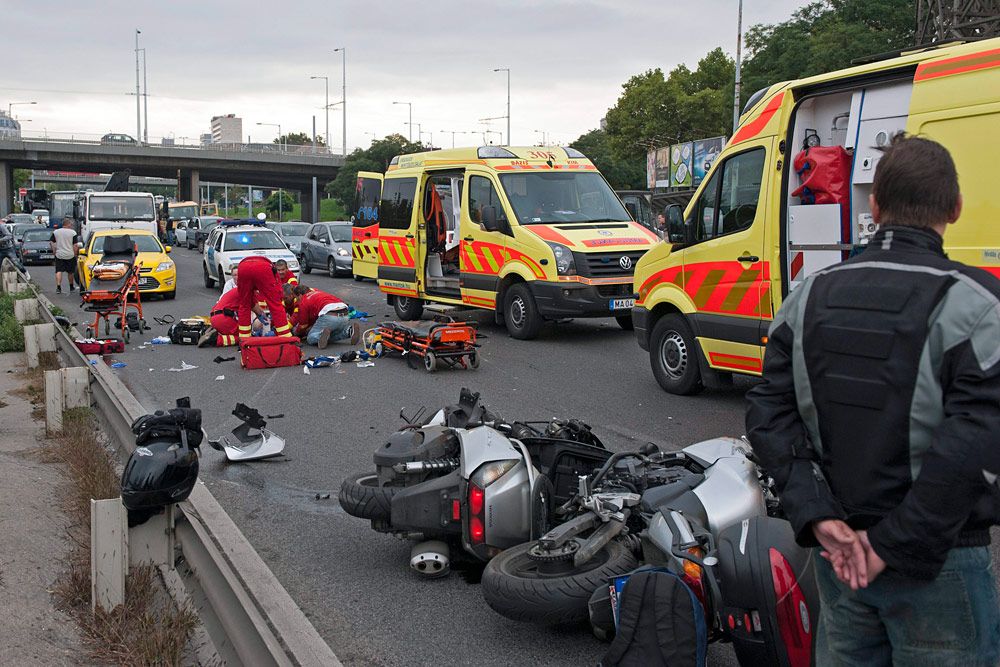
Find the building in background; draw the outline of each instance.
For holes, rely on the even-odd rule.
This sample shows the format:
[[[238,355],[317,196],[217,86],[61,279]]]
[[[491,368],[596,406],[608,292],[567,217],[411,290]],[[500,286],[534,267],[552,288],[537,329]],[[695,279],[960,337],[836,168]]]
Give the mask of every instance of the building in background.
[[[227,114],[223,116],[216,116],[211,119],[211,139],[212,143],[241,143],[242,137],[242,119],[232,114]]]
[[[205,133],[200,135],[200,144],[204,146],[213,143],[213,137],[212,133]]]
[[[0,111],[0,139],[20,139],[20,125],[18,121],[9,116],[6,112]]]

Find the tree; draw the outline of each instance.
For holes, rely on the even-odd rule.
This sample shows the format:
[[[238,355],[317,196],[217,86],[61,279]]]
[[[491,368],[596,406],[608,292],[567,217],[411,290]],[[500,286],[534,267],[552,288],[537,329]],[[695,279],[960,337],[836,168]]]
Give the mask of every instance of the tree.
[[[748,57],[743,70],[743,101],[756,91],[776,83],[849,67],[854,59],[900,49],[912,44],[914,37],[914,11],[912,0],[820,0],[795,11],[788,21],[771,25],[756,25],[748,30],[745,40]]]
[[[607,131],[610,147],[616,157],[628,161],[644,160],[648,149],[663,147],[681,141],[729,134],[731,127],[731,98],[735,77],[735,64],[719,47],[705,55],[694,72],[683,64],[674,68],[666,78],[659,67],[632,77],[623,86],[623,93],[614,106],[607,111]]]
[[[623,159],[616,156],[611,148],[609,138],[606,132],[600,129],[595,129],[579,137],[569,145],[580,151],[590,159],[598,168],[612,187],[617,190],[626,189],[638,189],[645,188],[645,157],[632,157]]]
[[[292,133],[288,133],[277,138],[272,142],[281,145],[312,145],[312,137],[304,132],[296,132]],[[325,146],[324,139],[317,134],[316,141],[316,146]]]
[[[277,215],[279,212],[279,200],[281,213],[290,213],[295,203],[294,199],[288,191],[284,190],[274,190],[266,199],[264,204],[265,210],[269,213]]]
[[[352,209],[358,171],[367,171],[385,173],[392,158],[398,155],[413,153],[428,150],[422,143],[409,141],[400,134],[391,134],[382,139],[374,141],[368,149],[356,149],[346,157],[344,166],[340,169],[336,178],[325,186],[325,191],[337,199],[348,212]]]

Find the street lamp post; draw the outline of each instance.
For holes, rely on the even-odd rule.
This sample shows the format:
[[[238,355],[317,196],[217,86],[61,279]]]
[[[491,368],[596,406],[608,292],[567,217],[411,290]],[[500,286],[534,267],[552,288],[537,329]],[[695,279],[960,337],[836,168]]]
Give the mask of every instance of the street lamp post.
[[[433,148],[433,135],[432,131],[427,131],[426,134],[428,134],[430,139],[429,144],[428,144],[430,148]],[[425,132],[419,130],[419,123],[418,126],[418,131],[420,136],[421,142],[422,140],[422,136]]]
[[[146,70],[147,54],[146,48],[141,48],[142,54],[143,98],[143,143],[148,145],[148,90]]]
[[[463,131],[459,131],[441,130],[442,133],[448,133],[452,135],[452,148],[455,148],[455,134],[465,134],[469,132]]]
[[[322,79],[325,83],[325,107],[324,107],[326,115],[325,122],[325,140],[328,151],[331,145],[329,130],[329,110],[330,106],[329,99],[329,80],[327,76],[310,76],[310,80]]]
[[[740,110],[741,67],[742,24],[742,15],[743,1],[739,0],[738,17],[738,28],[737,45],[735,65],[734,106],[733,113],[733,134],[735,134],[739,122]]]
[[[347,134],[346,123],[346,47],[335,48],[333,52],[342,52],[342,120],[343,124],[342,131],[342,154],[346,157]]]
[[[422,141],[421,140],[421,136],[423,133],[421,130],[421,123],[415,123],[409,122],[408,125],[410,129],[410,136],[412,136],[412,127],[415,125],[418,131],[418,142]]]
[[[399,102],[395,101],[391,104],[395,105],[399,104],[400,105],[404,104],[408,106],[409,110],[409,122],[407,123],[409,130],[408,139],[412,144],[412,102]]]
[[[287,150],[286,139],[282,134],[280,124],[274,123],[267,123],[257,122],[257,126],[272,126],[277,127],[279,146]],[[279,221],[282,221],[283,217],[283,193],[280,187],[278,192],[279,196],[278,202],[279,204]],[[248,217],[252,219],[252,189],[250,194],[251,198],[248,208]]]
[[[142,32],[138,29],[135,30],[135,49],[136,71],[136,104],[137,126],[136,137],[138,141],[142,136],[141,119],[141,108],[140,85],[139,52],[139,36]]]
[[[533,130],[533,132],[537,133],[542,135],[542,139],[541,143],[542,147],[547,145],[546,135],[546,131],[542,130]]]
[[[12,107],[16,105],[35,105],[38,103],[35,101],[24,101],[22,102],[12,102],[8,104],[8,116],[13,118],[12,111]]]
[[[507,111],[506,115],[507,123],[507,146],[512,145],[510,133],[510,68],[495,68],[493,72],[505,72],[507,76]]]

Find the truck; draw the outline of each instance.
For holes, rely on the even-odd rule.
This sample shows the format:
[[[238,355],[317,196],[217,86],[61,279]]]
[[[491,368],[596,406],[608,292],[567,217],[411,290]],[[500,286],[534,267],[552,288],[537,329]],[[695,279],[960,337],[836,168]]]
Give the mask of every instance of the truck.
[[[85,243],[96,230],[111,229],[134,229],[147,231],[158,236],[156,209],[152,193],[134,192],[113,192],[87,192],[73,204],[74,216],[79,222],[79,233]]]
[[[48,194],[47,190],[39,188],[28,188],[22,200],[22,208],[23,212],[30,213],[37,208],[47,209],[48,205]]]
[[[62,220],[68,217],[74,217],[74,202],[81,200],[86,193],[86,190],[70,190],[66,191],[58,191],[50,193],[49,200],[50,221],[56,225],[62,225]]]

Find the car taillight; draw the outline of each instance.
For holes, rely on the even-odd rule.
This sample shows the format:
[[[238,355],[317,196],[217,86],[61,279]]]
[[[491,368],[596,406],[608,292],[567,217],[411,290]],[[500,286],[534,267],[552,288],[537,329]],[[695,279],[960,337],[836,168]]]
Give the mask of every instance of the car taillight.
[[[785,557],[776,548],[769,548],[769,554],[772,577],[776,600],[776,616],[781,638],[791,667],[809,667],[811,660],[811,627],[808,607],[793,570]]]

